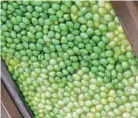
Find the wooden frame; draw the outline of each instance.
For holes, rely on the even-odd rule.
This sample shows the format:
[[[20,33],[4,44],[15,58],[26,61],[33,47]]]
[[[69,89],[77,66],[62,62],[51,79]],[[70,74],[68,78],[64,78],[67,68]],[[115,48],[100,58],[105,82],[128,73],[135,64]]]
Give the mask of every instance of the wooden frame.
[[[22,118],[21,114],[17,108],[15,104],[11,98],[11,97],[7,91],[3,83],[1,85],[1,96],[2,94],[1,99],[1,113],[2,111],[1,115],[3,115],[0,117],[5,118]]]
[[[127,36],[128,36],[128,38],[135,52],[136,56],[138,56],[138,1],[133,2],[135,1],[112,1],[112,5],[116,12],[118,17],[119,17],[121,23],[124,28],[125,31]]]

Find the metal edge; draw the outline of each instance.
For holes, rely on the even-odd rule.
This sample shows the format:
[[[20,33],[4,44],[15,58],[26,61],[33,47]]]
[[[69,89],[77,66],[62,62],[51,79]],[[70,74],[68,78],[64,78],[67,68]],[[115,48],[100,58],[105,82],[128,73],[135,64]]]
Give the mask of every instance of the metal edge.
[[[7,90],[16,106],[23,117],[24,118],[33,118],[33,115],[31,111],[27,105],[27,104],[24,100],[22,94],[20,92],[19,88],[17,87],[15,83],[12,79],[10,74],[7,70],[7,67],[4,61],[2,59],[1,62],[1,79]]]

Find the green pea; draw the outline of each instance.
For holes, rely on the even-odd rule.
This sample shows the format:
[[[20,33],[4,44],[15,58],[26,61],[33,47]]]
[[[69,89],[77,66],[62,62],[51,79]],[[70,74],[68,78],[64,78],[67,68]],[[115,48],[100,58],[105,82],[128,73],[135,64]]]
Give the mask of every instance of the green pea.
[[[68,46],[72,48],[74,47],[74,46],[73,42],[68,42]]]
[[[87,31],[86,31],[88,35],[93,35],[94,33],[94,32],[93,28],[87,28]]]
[[[87,26],[87,27],[91,28],[94,27],[94,22],[91,20],[87,20],[87,24],[86,22]]]
[[[63,12],[60,10],[59,9],[56,13],[56,16],[60,18],[63,16]]]
[[[100,63],[105,66],[109,63],[108,62],[106,59],[100,59]]]
[[[45,20],[41,18],[40,17],[38,21],[39,23],[39,24],[43,26],[44,24],[45,26]]]
[[[118,73],[114,70],[111,71],[111,76],[114,78],[116,78],[117,74]]]
[[[85,49],[80,49],[80,53],[83,55],[88,54],[88,51]]]
[[[82,16],[85,15],[88,11],[86,7],[82,7],[79,12],[81,14],[78,14]]]
[[[129,67],[129,63],[127,62],[122,62],[122,64],[121,64],[123,69],[128,69]]]
[[[23,49],[23,45],[21,44],[17,44],[16,47],[17,50],[19,50]]]
[[[108,49],[105,53],[107,57],[112,57],[114,53],[112,52],[114,51],[109,50]]]
[[[72,63],[72,67],[76,70],[79,69],[79,63],[75,62],[77,63]]]
[[[22,29],[18,26],[14,26],[14,30],[18,32]]]
[[[38,21],[37,18],[33,17],[32,19],[32,23],[35,25],[38,25]]]
[[[114,69],[114,65],[109,64],[108,66],[107,64],[107,68],[106,66],[107,70],[111,71],[110,70]]]
[[[30,6],[27,6],[28,13],[29,12],[33,12],[33,7],[29,5]]]
[[[36,46],[37,50],[39,50],[39,51],[43,49],[43,45],[39,43],[37,43]]]
[[[101,39],[97,36],[93,36],[92,38],[95,42],[99,42],[100,40]]]
[[[62,23],[59,25],[61,29],[61,30],[65,31],[64,30],[66,31],[67,30],[67,26],[64,24]]]
[[[64,13],[68,13],[70,11],[68,7],[64,5],[63,6],[62,4],[61,9]]]
[[[85,33],[81,33],[80,36],[84,39],[88,38],[88,35]]]
[[[84,24],[86,23],[86,19],[83,17],[79,17],[78,20],[79,23]]]
[[[36,38],[39,39],[43,38],[43,33],[39,32],[36,33]]]
[[[104,20],[107,22],[113,21],[113,19],[112,15],[108,14],[107,13],[104,17]]]
[[[30,20],[24,17],[23,16],[22,20],[26,25],[30,24]]]
[[[137,61],[133,59],[130,59],[129,62],[130,65],[136,65],[137,63]]]
[[[60,5],[55,3],[53,5],[52,3],[52,8],[55,10],[59,10],[60,9]]]
[[[116,26],[116,23],[114,22],[109,22],[108,25],[108,29],[111,30],[115,30]]]
[[[16,25],[17,23],[17,21],[15,17],[12,17],[11,20],[12,23]]]
[[[98,9],[98,5],[93,5],[92,7],[92,11],[93,13],[97,13],[99,8]]]
[[[50,4],[46,2],[45,1],[42,5],[42,7],[44,10],[48,10],[48,9],[50,6]]]
[[[117,72],[122,72],[123,70],[120,64],[117,64],[119,65],[115,65],[117,66],[115,67]]]
[[[98,12],[103,16],[107,13],[107,10],[103,8],[99,8]]]
[[[38,12],[42,12],[43,10],[41,7],[37,6],[36,5],[34,9]]]
[[[103,49],[104,49],[105,45],[103,41],[100,41],[98,44],[99,47]]]
[[[107,79],[108,77],[108,80],[111,76],[110,70],[106,70],[105,73]]]
[[[49,31],[48,34],[48,35],[49,38],[53,38],[54,36],[54,32],[53,31]]]
[[[138,71],[138,67],[132,66],[130,66],[130,68],[133,74],[136,75],[137,75]]]
[[[100,21],[100,15],[98,14],[94,14],[93,16],[93,20],[97,22]]]
[[[124,55],[120,55],[119,57],[119,61],[121,61],[122,62],[127,60],[126,56]]]
[[[101,51],[102,50],[98,47],[93,47],[94,52],[96,53],[100,53]]]
[[[135,57],[134,56],[132,52],[127,52],[126,54],[127,58],[131,59]]]
[[[99,30],[102,32],[106,32],[107,30],[107,26],[103,24],[99,25]]]
[[[103,72],[105,71],[105,68],[101,66],[99,66],[98,69]]]
[[[3,10],[4,8],[6,10],[8,8],[8,4],[5,2],[4,1],[1,5],[3,6],[1,6]]]
[[[93,40],[89,40],[91,41],[89,42],[91,46],[96,46],[96,44]]]
[[[85,17],[88,21],[89,20],[93,18],[92,12],[91,14],[90,12],[86,14]]]
[[[114,35],[112,32],[108,32],[110,33],[106,33],[106,37],[110,39],[111,40],[113,39]],[[114,42],[114,43],[115,43],[116,42]],[[112,42],[113,42],[113,41],[112,41]]]
[[[102,40],[104,43],[108,43],[109,42],[107,38],[104,36],[102,36]]]

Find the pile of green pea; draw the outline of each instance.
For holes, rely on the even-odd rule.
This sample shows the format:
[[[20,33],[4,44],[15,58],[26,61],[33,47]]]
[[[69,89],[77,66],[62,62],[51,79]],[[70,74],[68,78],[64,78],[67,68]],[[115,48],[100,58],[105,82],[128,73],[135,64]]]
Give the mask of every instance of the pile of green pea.
[[[138,118],[138,59],[135,55],[126,35],[114,11],[110,2],[106,1],[90,1],[92,0],[84,1],[77,0],[71,1],[3,1],[1,4],[1,40],[2,58],[6,63],[10,72],[20,89],[23,95],[25,100],[32,111],[35,118]]]

